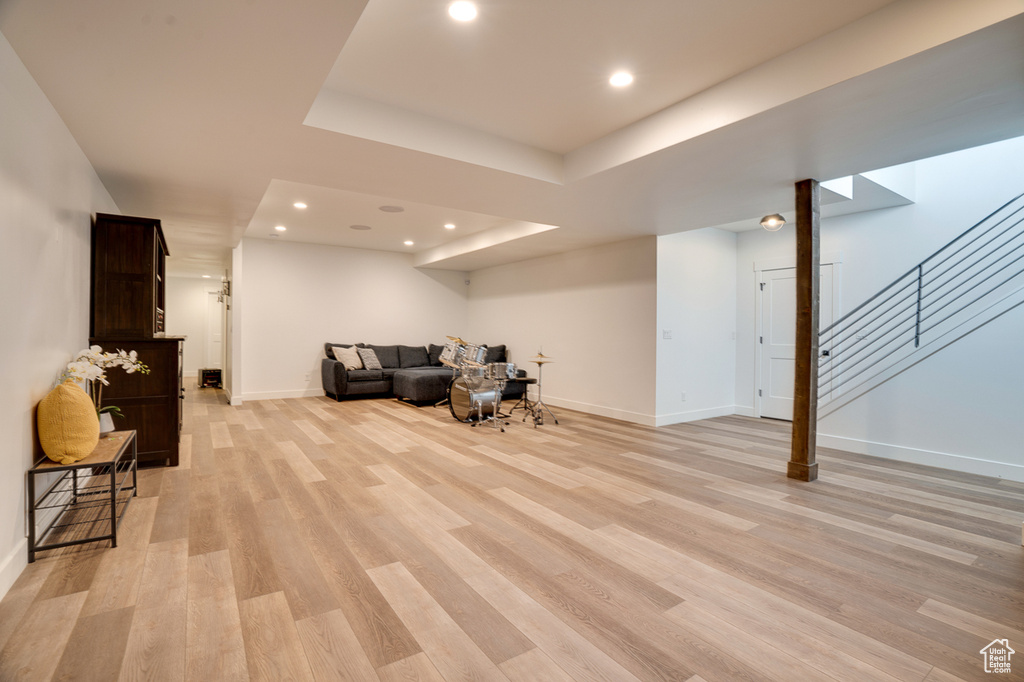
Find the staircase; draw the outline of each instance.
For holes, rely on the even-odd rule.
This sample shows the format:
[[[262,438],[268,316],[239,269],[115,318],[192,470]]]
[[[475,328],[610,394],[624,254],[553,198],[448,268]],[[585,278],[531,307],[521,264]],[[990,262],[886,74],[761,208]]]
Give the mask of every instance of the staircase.
[[[984,325],[1024,303],[1024,193],[997,209],[820,333],[819,339],[818,414],[825,416]]]

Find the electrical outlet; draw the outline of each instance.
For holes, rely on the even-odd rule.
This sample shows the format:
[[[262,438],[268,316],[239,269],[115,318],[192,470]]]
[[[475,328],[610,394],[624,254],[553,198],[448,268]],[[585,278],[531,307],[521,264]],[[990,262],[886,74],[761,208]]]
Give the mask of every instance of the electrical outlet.
[[[311,379],[311,372],[307,372],[305,375],[305,379],[306,381],[310,381]]]
[[[672,339],[672,332],[671,330],[663,329],[663,339],[670,340]]]

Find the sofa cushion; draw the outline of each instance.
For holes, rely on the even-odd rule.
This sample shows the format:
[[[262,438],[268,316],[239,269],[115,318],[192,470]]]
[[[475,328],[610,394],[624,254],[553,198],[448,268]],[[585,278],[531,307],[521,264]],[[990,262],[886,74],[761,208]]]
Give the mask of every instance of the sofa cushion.
[[[349,382],[362,381],[379,381],[383,379],[383,372],[379,369],[375,370],[363,369],[358,370],[349,370],[347,375]]]
[[[440,360],[440,357],[443,352],[445,347],[441,345],[430,344],[428,349],[429,365],[436,367],[443,366]]]
[[[501,362],[506,362],[506,347],[503,343],[502,345],[492,346],[488,346],[486,352],[484,360],[484,364],[487,364]]]
[[[342,362],[347,370],[358,370],[363,368],[363,364],[361,359],[358,354],[358,349],[354,347],[337,346],[333,348],[335,357],[337,361]]]
[[[364,367],[368,370],[382,370],[382,365],[373,348],[360,348],[356,349]]]
[[[366,348],[373,349],[382,367],[387,368],[396,368],[400,367],[399,351],[397,345],[379,346],[367,343]]]
[[[399,345],[398,349],[401,368],[420,367],[429,366],[429,357],[427,349],[423,346],[409,346]]]

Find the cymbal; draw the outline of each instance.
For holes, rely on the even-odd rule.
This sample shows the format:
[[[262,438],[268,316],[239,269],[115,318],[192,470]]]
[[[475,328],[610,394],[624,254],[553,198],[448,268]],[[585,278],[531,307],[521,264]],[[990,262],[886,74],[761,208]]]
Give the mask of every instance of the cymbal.
[[[447,339],[457,342],[457,343],[465,345],[466,343],[465,341],[458,337],[450,336],[446,336]]]

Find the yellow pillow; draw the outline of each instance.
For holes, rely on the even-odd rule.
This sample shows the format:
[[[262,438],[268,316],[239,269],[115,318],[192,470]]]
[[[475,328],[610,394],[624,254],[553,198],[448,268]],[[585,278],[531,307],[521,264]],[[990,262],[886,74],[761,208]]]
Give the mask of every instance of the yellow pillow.
[[[50,459],[61,464],[72,464],[88,456],[95,448],[99,439],[99,423],[93,402],[82,388],[71,378],[53,389],[40,402],[37,409],[37,418],[39,437],[43,450]]]

